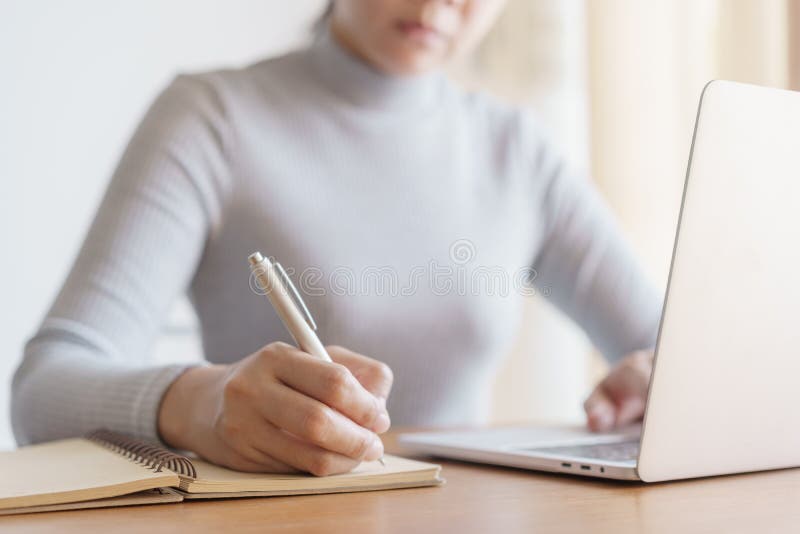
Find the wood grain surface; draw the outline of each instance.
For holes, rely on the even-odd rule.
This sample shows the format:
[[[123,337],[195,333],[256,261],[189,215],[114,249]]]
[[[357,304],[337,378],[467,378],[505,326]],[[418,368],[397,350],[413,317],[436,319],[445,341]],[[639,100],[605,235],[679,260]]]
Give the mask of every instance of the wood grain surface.
[[[434,532],[485,533],[539,532],[574,533],[624,533],[751,532],[800,532],[800,469],[787,470],[650,485],[604,481],[440,460],[447,483],[441,487],[346,494],[224,500],[47,513],[0,517],[0,532],[58,532],[64,534],[94,532],[198,533],[213,532],[269,532],[381,533],[400,532],[415,534]],[[404,452],[395,444],[395,433],[387,436],[387,451],[397,454]]]

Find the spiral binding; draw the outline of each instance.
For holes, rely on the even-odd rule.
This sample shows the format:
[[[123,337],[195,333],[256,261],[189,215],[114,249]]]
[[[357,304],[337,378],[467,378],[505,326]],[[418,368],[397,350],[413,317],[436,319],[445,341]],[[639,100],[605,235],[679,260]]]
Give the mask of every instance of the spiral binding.
[[[161,472],[164,466],[176,473],[186,477],[197,478],[196,468],[188,458],[167,450],[160,446],[106,429],[99,429],[88,434],[86,438],[130,459],[156,472]]]

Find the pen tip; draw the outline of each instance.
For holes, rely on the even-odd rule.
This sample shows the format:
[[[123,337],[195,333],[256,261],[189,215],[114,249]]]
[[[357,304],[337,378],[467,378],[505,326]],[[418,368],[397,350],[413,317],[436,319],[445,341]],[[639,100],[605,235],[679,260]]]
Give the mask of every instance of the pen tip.
[[[386,465],[383,457],[382,457],[377,461],[379,461],[381,465],[385,467],[385,465]]]

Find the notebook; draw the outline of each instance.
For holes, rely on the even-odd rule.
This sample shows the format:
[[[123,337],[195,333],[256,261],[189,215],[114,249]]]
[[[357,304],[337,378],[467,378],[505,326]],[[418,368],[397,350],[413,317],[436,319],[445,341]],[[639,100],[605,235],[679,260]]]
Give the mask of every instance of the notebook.
[[[176,502],[196,499],[293,495],[366,491],[439,485],[443,483],[438,465],[388,455],[384,457],[384,466],[379,462],[365,462],[349,473],[323,477],[301,474],[264,474],[237,472],[198,459],[179,455],[161,447],[106,430],[99,430],[83,438],[75,438],[34,445],[0,453],[0,515],[18,513]]]

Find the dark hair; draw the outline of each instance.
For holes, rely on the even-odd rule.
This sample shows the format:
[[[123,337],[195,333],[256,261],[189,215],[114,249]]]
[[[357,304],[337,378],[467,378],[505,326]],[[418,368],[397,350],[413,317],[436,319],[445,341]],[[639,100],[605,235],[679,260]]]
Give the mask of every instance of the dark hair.
[[[320,15],[316,19],[312,25],[311,30],[313,35],[316,36],[320,35],[325,29],[328,23],[333,10],[334,0],[329,0],[326,6]]]

